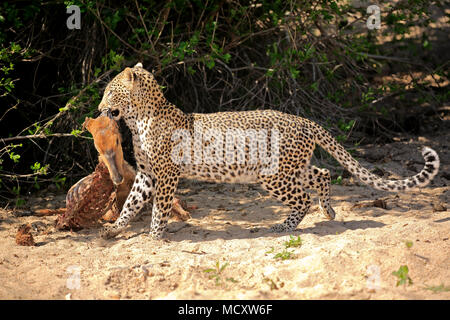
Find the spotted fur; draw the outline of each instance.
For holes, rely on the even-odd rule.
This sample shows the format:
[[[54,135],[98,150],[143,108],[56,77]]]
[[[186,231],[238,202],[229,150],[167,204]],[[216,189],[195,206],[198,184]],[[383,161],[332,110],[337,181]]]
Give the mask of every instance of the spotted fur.
[[[123,118],[132,133],[134,150],[138,171],[131,191],[115,224],[103,230],[102,237],[109,238],[118,234],[149,200],[153,194],[154,198],[152,213],[151,236],[157,239],[161,237],[166,228],[179,178],[185,176],[209,181],[258,183],[274,197],[293,210],[283,223],[272,226],[271,230],[277,232],[293,231],[308,212],[311,202],[308,188],[317,191],[322,212],[330,219],[334,219],[335,213],[330,204],[330,171],[310,165],[310,161],[316,144],[320,145],[361,181],[377,189],[396,192],[427,185],[438,172],[439,158],[435,151],[427,147],[421,152],[425,159],[425,168],[417,175],[401,180],[386,180],[371,173],[360,165],[326,130],[310,120],[272,110],[263,110],[240,112],[226,112],[207,114],[186,114],[166,100],[158,84],[151,73],[143,69],[141,63],[132,68],[127,68],[113,79],[106,88],[98,110],[109,109],[116,120]],[[252,161],[247,152],[243,155],[234,150],[228,150],[241,162],[231,163],[203,162],[175,163],[171,154],[185,134],[194,137],[197,132],[195,126],[200,124],[202,134],[212,129],[222,133],[234,128],[237,136],[254,132],[256,137],[258,130],[265,130],[271,133],[265,137],[257,137],[258,142],[263,139],[275,142],[274,129],[279,133],[279,148],[274,157],[279,160],[272,163],[260,161]],[[199,140],[201,144],[193,147],[190,154],[191,158],[195,158],[195,150],[220,141],[213,138],[207,141]],[[262,173],[264,169],[275,169],[274,173]],[[244,151],[249,151],[252,147],[246,142]],[[174,132],[183,132],[175,139]]]

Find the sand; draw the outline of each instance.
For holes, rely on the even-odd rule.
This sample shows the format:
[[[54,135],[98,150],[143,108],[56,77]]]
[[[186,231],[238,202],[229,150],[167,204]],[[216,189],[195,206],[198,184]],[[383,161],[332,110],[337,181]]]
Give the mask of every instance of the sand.
[[[374,190],[350,178],[344,178],[342,184],[332,186],[332,204],[336,212],[336,220],[330,222],[318,211],[317,200],[295,232],[279,234],[269,233],[269,227],[285,218],[289,210],[272,198],[257,185],[202,183],[190,180],[181,181],[177,194],[190,205],[198,206],[188,222],[170,222],[169,230],[163,240],[152,240],[148,234],[151,216],[147,211],[131,223],[127,230],[114,239],[104,241],[98,237],[99,228],[76,231],[57,231],[54,227],[55,216],[43,217],[28,215],[26,210],[0,209],[0,299],[450,299],[450,214],[448,207],[450,192],[448,185],[449,159],[448,137],[443,136],[440,141],[425,138],[394,143],[383,147],[373,146],[359,149],[359,158],[369,168],[378,168],[390,178],[411,175],[420,170],[423,162],[416,146],[427,144],[438,150],[442,163],[440,173],[428,187],[407,193],[395,194]],[[26,199],[31,209],[64,206],[64,195],[47,192],[38,197]],[[29,223],[36,246],[18,246],[14,240],[19,226]],[[407,265],[408,271],[404,278],[406,284],[396,285],[400,278],[392,274]],[[299,237],[302,241],[291,241],[292,246],[287,248],[286,242]]]

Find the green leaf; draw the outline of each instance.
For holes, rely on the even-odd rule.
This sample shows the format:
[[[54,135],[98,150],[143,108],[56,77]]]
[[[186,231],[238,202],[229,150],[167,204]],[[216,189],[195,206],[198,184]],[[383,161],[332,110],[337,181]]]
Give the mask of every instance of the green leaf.
[[[71,134],[75,136],[79,136],[82,132],[82,131],[78,129],[75,129],[71,131]]]
[[[302,241],[299,235],[296,239],[295,237],[291,235],[289,241],[285,241],[284,244],[286,248],[294,247],[298,247],[302,245]]]
[[[392,275],[396,276],[399,280],[397,282],[396,286],[409,284],[410,285],[412,284],[412,280],[409,276],[408,274],[409,272],[407,265],[403,265],[401,266],[400,266],[399,270],[392,272]]]
[[[223,265],[222,266],[221,268],[220,266],[219,272],[221,272],[228,266],[228,262]]]
[[[207,69],[213,69],[215,65],[215,63],[213,59],[211,58],[207,60],[206,59],[206,63],[205,61],[207,67],[209,68]]]
[[[273,253],[275,249],[274,250],[274,246],[273,248],[272,246],[270,250],[265,252],[266,254]]]
[[[313,91],[317,92],[318,90],[318,82],[315,82],[310,85],[311,89],[313,89]]]
[[[222,58],[227,64],[231,58],[231,55],[228,53],[227,53],[223,55]]]
[[[438,286],[429,286],[424,288],[427,290],[433,291],[433,293],[445,292],[449,292],[450,290],[450,286],[446,286],[443,284],[442,284]]]

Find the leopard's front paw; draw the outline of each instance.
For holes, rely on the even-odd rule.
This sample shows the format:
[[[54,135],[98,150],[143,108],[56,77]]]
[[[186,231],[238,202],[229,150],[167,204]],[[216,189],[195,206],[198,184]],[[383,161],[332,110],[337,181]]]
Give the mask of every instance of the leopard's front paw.
[[[159,227],[161,228],[156,228],[151,230],[149,234],[152,239],[155,240],[160,240],[162,239],[164,234],[167,229],[166,227]]]
[[[118,234],[119,234],[121,230],[119,229],[114,225],[109,225],[111,226],[105,226],[100,232],[100,237],[104,239],[109,239],[113,238]]]
[[[336,214],[332,207],[324,208],[320,206],[321,207],[319,207],[322,214],[329,220],[334,220],[336,215]]]
[[[269,232],[277,233],[281,233],[289,231],[284,224],[276,224],[272,226],[269,230]]]

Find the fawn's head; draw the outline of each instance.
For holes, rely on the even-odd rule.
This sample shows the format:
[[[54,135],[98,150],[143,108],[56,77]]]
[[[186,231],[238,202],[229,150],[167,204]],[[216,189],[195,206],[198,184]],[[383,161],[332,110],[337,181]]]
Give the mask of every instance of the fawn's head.
[[[109,171],[111,179],[116,186],[122,183],[124,179],[123,165],[124,161],[121,143],[121,137],[119,132],[117,123],[111,118],[107,116],[102,115],[95,119],[86,118],[83,127],[87,129],[92,135],[94,139],[94,144],[97,151],[99,152],[101,161],[105,163]]]

